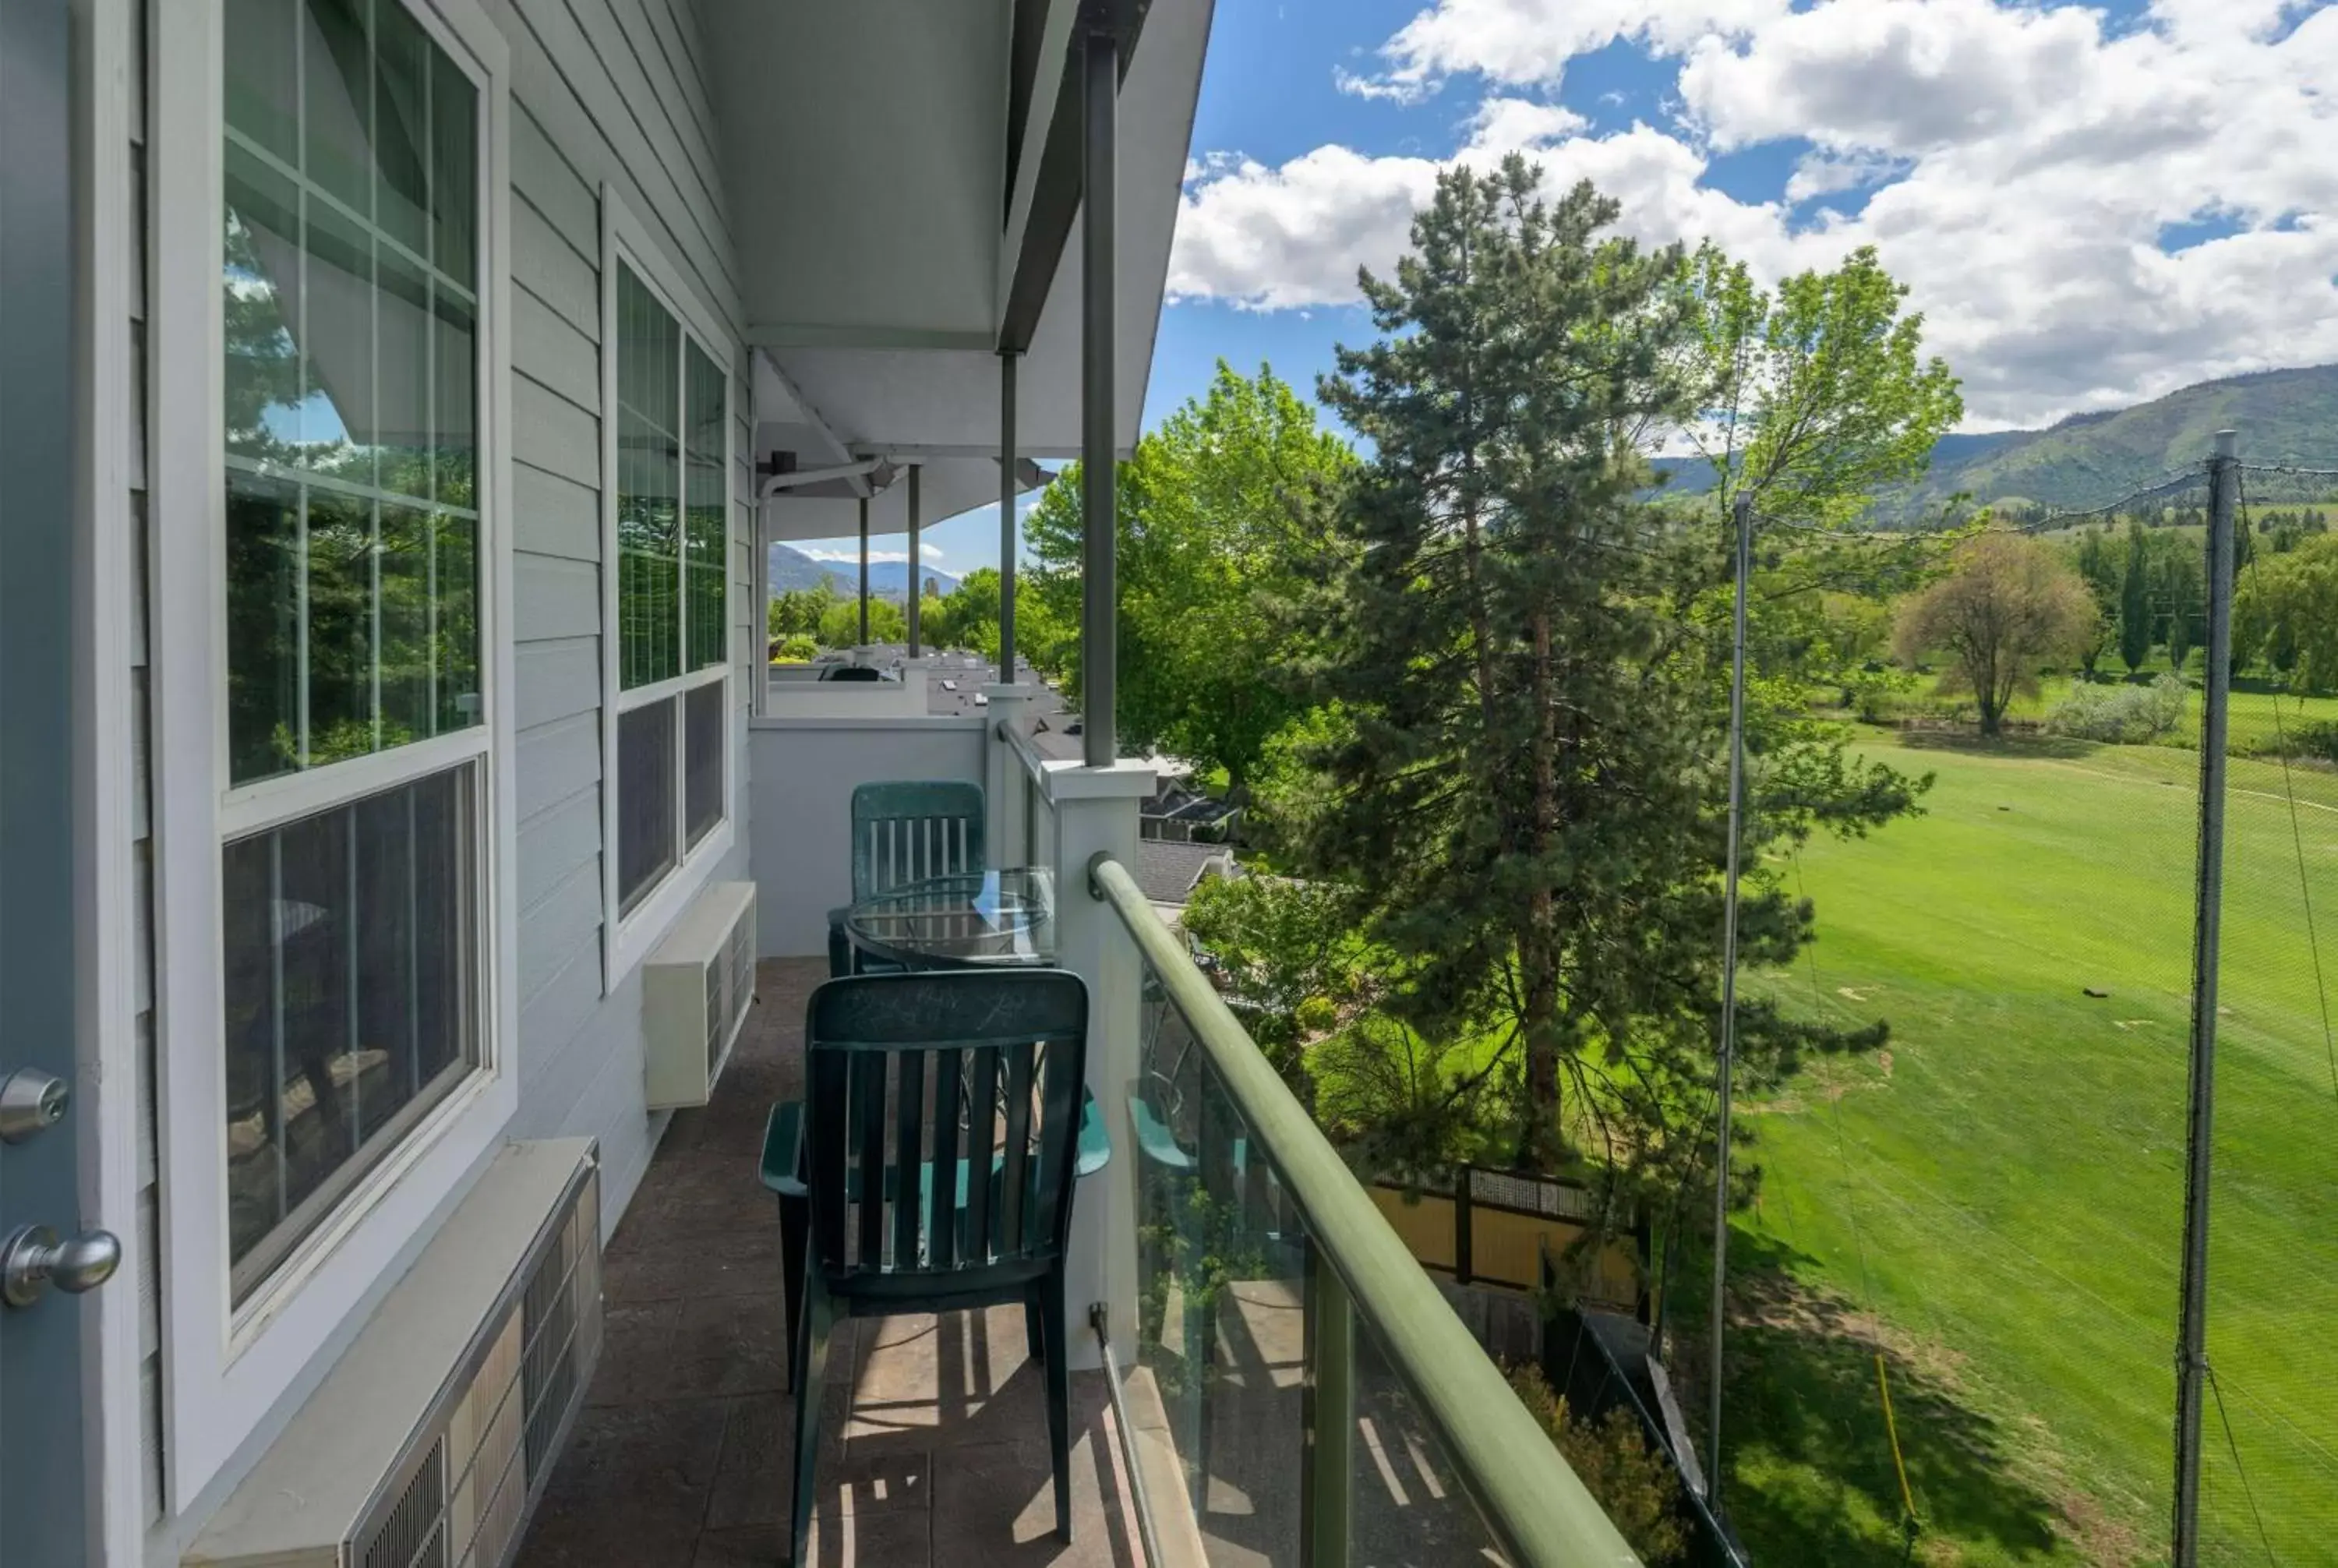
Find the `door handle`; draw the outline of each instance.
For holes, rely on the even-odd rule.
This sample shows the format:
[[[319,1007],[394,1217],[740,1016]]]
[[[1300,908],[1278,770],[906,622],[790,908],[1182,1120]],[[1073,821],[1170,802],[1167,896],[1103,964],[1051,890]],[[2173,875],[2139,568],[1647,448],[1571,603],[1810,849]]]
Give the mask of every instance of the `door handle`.
[[[122,1249],[118,1238],[104,1230],[93,1230],[62,1242],[53,1227],[25,1225],[0,1242],[0,1301],[12,1308],[30,1307],[39,1300],[52,1286],[69,1294],[82,1294],[101,1285],[113,1277],[121,1261]]]

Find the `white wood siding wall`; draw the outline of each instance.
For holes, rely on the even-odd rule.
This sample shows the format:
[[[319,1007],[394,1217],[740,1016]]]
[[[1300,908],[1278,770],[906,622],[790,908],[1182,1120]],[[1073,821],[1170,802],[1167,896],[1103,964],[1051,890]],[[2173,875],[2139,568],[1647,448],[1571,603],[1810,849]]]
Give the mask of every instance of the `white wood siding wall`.
[[[614,1227],[646,1165],[663,1122],[644,1111],[640,973],[603,995],[599,573],[601,570],[600,185],[609,182],[735,334],[742,326],[695,17],[687,0],[490,0],[513,51],[513,320],[519,947],[520,1104],[512,1136],[592,1135],[602,1142],[604,1226]],[[754,655],[752,509],[742,499],[734,514],[734,698],[743,710]],[[743,360],[732,368],[739,496],[752,494],[748,384]],[[740,781],[737,847],[719,879],[747,876],[744,724],[732,764]]]

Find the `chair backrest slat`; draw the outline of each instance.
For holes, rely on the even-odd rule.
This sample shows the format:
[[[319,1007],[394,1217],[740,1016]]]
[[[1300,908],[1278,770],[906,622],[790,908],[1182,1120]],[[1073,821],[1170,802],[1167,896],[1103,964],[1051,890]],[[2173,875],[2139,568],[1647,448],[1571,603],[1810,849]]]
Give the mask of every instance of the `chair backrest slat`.
[[[852,798],[852,897],[857,901],[909,883],[957,873],[979,873],[987,869],[984,847],[987,808],[983,787],[968,779],[929,781],[878,781],[857,786]]]
[[[881,1267],[887,1135],[885,1123],[887,1058],[882,1054],[869,1054],[854,1062],[854,1110],[860,1125],[859,1152],[857,1262],[863,1268]]]
[[[893,1166],[896,1175],[892,1195],[893,1222],[892,1264],[898,1269],[920,1266],[919,1240],[924,1203],[918,1174],[923,1160],[925,1052],[911,1050],[896,1054],[895,1134]]]
[[[934,1102],[934,1181],[927,1216],[929,1266],[940,1270],[954,1268],[958,1259],[958,1188],[955,1176],[960,1156],[960,1132],[963,1052],[953,1047],[938,1051]]]
[[[933,1279],[938,1291],[980,1289],[986,1270],[1017,1269],[1059,1259],[1066,1243],[1086,1045],[1086,993],[1078,977],[1063,971],[1023,969],[855,976],[832,980],[815,990],[808,1014],[809,1154],[815,1261],[833,1287],[867,1273]]]
[[[970,1054],[974,1060],[973,1085],[968,1106],[969,1131],[967,1154],[970,1161],[966,1231],[966,1253],[969,1260],[978,1262],[991,1258],[991,1191],[987,1175],[991,1153],[997,1145],[995,1132],[1000,1054],[995,1050],[976,1050]]]
[[[1007,1046],[1006,1125],[998,1211],[993,1221],[999,1254],[1019,1254],[1025,1242],[1029,1171],[1033,1048],[1028,1045]]]

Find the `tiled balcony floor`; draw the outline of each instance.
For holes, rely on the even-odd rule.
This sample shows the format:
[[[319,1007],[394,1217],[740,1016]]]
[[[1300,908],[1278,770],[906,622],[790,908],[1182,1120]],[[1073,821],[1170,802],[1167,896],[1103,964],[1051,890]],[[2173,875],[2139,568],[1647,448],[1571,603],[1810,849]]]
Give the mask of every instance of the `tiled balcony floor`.
[[[763,962],[757,1001],[712,1105],[677,1113],[605,1254],[606,1333],[596,1378],[518,1558],[523,1568],[709,1568],[784,1562],[796,1406],[786,1387],[786,1334],[775,1207],[756,1172],[768,1106],[801,1086],[803,1004],[826,970],[819,960]],[[824,1568],[1125,1566],[1143,1560],[1102,1375],[1075,1373],[1072,1382],[1074,1545],[1056,1543],[1039,1369],[1027,1364],[1019,1309],[841,1324],[826,1386],[811,1562]]]

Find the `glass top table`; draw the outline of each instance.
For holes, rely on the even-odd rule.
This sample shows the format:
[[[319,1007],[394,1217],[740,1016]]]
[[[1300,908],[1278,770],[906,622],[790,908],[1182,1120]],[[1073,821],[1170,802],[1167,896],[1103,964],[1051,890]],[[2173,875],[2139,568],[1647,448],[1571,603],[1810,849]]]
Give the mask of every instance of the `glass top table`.
[[[1056,953],[1054,876],[1046,867],[1018,867],[951,876],[905,885],[853,903],[845,913],[844,926],[850,944],[867,955],[916,970],[996,966],[1036,966],[1054,964]]]

